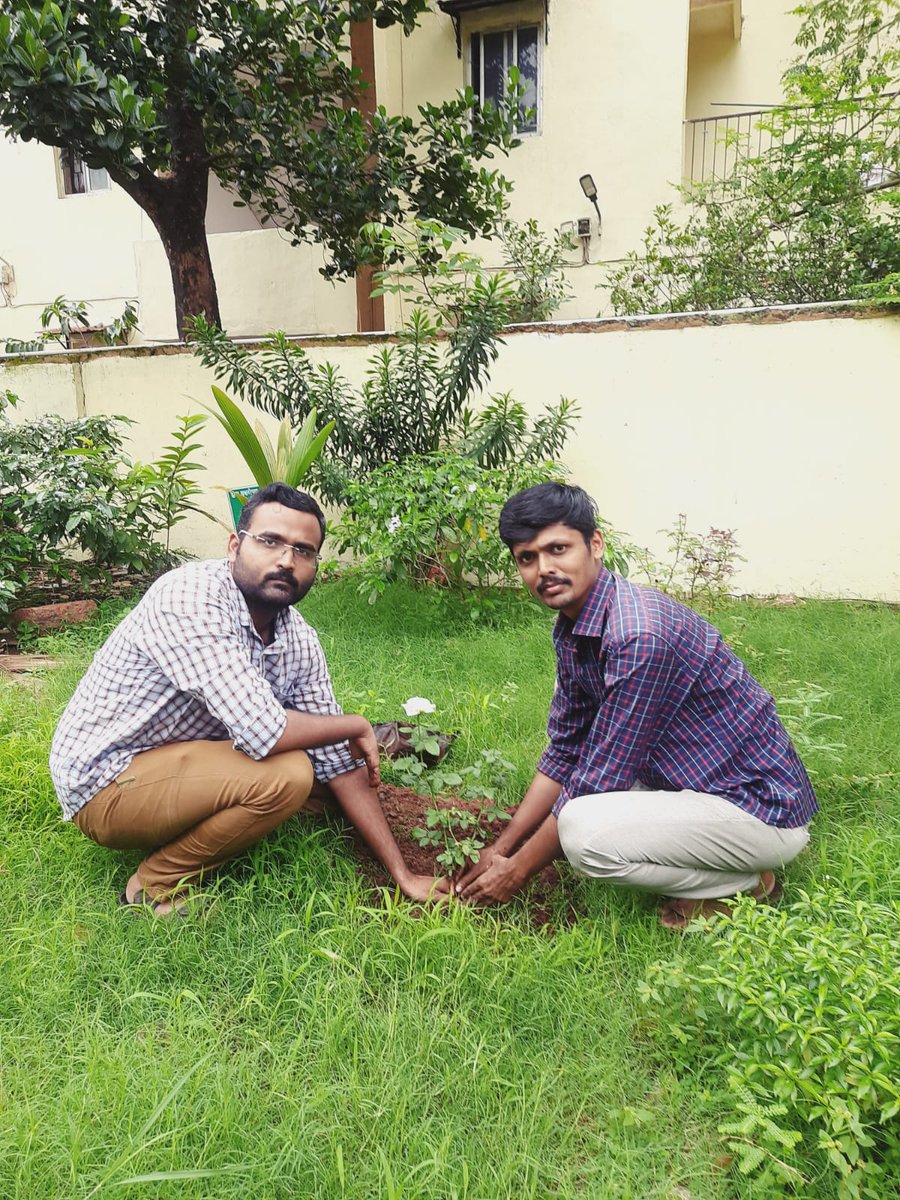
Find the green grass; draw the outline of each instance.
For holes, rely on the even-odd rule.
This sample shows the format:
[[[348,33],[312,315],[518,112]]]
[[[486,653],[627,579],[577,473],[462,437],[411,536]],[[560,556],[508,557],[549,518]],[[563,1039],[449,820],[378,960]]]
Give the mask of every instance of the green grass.
[[[169,924],[127,914],[114,901],[137,858],[100,849],[60,820],[45,762],[53,726],[86,663],[122,608],[105,608],[97,625],[53,639],[66,666],[34,683],[0,683],[0,1194],[5,1200],[56,1197],[222,1198],[235,1196],[427,1200],[567,1197],[718,1200],[755,1195],[752,1182],[721,1166],[718,1124],[732,1115],[717,1072],[678,1071],[637,992],[649,965],[678,953],[691,963],[715,956],[715,937],[674,940],[656,924],[651,901],[568,878],[559,900],[559,916],[571,906],[578,916],[552,933],[531,931],[524,900],[490,915],[458,910],[421,916],[391,896],[373,899],[361,882],[343,829],[301,817],[232,865],[216,883],[214,905],[196,922]],[[900,897],[898,816],[900,615],[886,608],[812,602],[791,610],[736,604],[719,617],[759,679],[779,697],[795,691],[794,681],[816,682],[832,694],[820,707],[843,718],[827,735],[846,744],[838,759],[812,751],[808,756],[822,805],[810,850],[788,871],[788,895],[828,873],[833,885],[859,898],[887,901]],[[433,700],[441,727],[460,730],[450,761],[464,766],[484,747],[496,746],[518,765],[514,792],[526,784],[541,748],[553,673],[548,615],[526,607],[500,630],[472,629],[464,616],[439,619],[426,598],[397,590],[372,609],[342,583],[320,586],[303,605],[322,637],[340,698],[373,718],[398,716],[400,703],[413,693]],[[836,1181],[810,1161],[807,1195],[835,1197]]]

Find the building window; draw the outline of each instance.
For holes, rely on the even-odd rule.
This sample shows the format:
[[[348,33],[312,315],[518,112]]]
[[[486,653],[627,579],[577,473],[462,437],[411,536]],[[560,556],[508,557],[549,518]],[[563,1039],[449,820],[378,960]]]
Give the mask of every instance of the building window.
[[[110,190],[110,181],[106,169],[88,167],[75,151],[68,149],[59,149],[58,160],[61,196],[80,194],[101,190]]]
[[[499,103],[505,95],[509,70],[514,66],[518,68],[520,86],[524,89],[516,128],[519,133],[537,132],[539,125],[539,26],[532,25],[497,31],[472,33],[470,43],[471,65],[471,83],[479,103]]]

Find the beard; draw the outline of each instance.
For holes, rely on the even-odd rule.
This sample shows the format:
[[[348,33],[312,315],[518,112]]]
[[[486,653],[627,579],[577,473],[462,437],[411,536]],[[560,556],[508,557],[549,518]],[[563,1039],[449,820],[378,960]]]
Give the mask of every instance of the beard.
[[[268,572],[259,579],[250,578],[238,555],[232,563],[232,574],[235,583],[249,605],[262,606],[278,611],[288,608],[299,602],[311,590],[315,577],[304,583],[300,583],[292,573],[276,569]]]

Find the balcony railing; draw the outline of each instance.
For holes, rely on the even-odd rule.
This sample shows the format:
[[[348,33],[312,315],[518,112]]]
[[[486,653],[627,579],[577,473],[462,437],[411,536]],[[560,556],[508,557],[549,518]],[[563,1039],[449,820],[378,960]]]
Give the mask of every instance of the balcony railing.
[[[683,176],[686,183],[722,181],[730,178],[739,162],[764,155],[789,143],[791,139],[780,132],[775,134],[764,125],[765,118],[771,116],[772,108],[705,117],[684,121],[684,143]],[[834,116],[814,107],[794,106],[796,128],[819,126],[824,133],[827,129],[837,138],[859,137],[888,116],[891,123],[887,130],[889,143],[896,143],[900,138],[900,119],[895,111],[900,91],[866,100],[866,107]],[[878,167],[873,165],[873,178],[877,173]]]

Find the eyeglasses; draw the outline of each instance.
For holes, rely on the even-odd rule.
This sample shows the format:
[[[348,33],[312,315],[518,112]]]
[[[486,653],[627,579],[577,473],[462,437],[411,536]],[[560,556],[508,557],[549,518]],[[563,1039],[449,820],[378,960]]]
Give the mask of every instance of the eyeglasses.
[[[295,558],[307,565],[315,565],[320,561],[321,557],[316,551],[309,547],[294,545],[266,536],[256,534],[248,530],[240,530],[238,536],[246,535],[277,556],[281,555],[286,550],[290,550]]]

